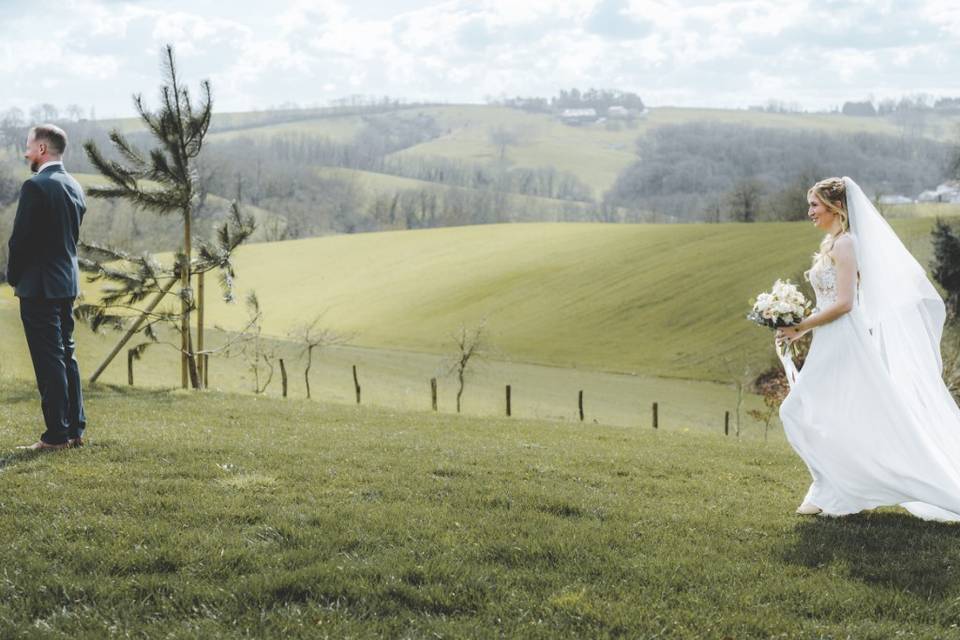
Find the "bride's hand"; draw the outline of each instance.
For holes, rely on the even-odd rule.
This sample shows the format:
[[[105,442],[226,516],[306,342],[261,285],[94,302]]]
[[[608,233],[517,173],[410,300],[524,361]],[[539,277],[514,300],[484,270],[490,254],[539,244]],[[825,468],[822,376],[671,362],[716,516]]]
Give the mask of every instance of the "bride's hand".
[[[790,343],[798,339],[807,332],[805,331],[807,330],[801,329],[799,325],[794,325],[796,326],[782,327],[777,329],[776,334],[776,341],[778,344],[783,342]]]

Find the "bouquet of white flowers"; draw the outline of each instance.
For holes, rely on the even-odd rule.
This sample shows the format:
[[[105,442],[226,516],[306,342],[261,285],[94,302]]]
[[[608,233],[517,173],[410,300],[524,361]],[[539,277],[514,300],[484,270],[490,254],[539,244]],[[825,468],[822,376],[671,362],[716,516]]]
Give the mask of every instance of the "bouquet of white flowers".
[[[788,280],[784,281],[778,279],[770,292],[761,293],[757,297],[747,318],[762,326],[773,328],[785,327],[798,324],[809,314],[810,303],[798,288]]]
[[[774,284],[772,290],[758,295],[747,318],[759,325],[775,329],[799,324],[810,312],[810,303],[798,288],[788,280],[782,281],[778,279]],[[788,343],[778,344],[777,351],[788,378],[792,383],[796,378],[796,369],[789,355],[790,347]],[[793,345],[794,354],[798,355],[797,346]]]

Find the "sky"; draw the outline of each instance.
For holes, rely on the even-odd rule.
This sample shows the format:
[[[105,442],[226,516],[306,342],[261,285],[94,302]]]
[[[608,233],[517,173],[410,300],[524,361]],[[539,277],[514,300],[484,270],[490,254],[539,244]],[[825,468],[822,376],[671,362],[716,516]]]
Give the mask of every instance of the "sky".
[[[292,103],[317,107],[348,95],[385,96],[412,101],[479,103],[506,96],[553,96],[562,88],[609,88],[635,92],[650,106],[742,108],[775,100],[814,110],[835,108],[847,100],[898,98],[905,95],[960,96],[960,0],[852,1],[719,0],[714,2],[662,0],[451,0],[443,3],[418,0],[231,0],[143,0],[0,0],[0,112],[49,102],[61,108],[75,104],[100,118],[133,115],[132,94],[143,93],[149,106],[161,82],[160,53],[164,43],[174,44],[181,75],[195,91],[203,78],[212,83],[216,111],[245,111]]]

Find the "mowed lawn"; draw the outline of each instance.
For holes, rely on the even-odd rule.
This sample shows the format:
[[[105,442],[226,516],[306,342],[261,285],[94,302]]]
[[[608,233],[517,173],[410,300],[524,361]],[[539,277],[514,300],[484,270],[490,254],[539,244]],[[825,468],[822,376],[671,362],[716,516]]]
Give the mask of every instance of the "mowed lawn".
[[[893,509],[840,519],[801,518],[791,513],[808,485],[807,471],[784,443],[738,442],[718,435],[413,413],[212,393],[134,392],[104,387],[89,393],[90,443],[83,449],[51,454],[18,454],[11,445],[32,440],[39,430],[33,387],[5,379],[0,387],[0,567],[0,638],[363,638],[606,637],[643,638],[940,638],[957,637],[960,551],[960,527],[919,521]]]

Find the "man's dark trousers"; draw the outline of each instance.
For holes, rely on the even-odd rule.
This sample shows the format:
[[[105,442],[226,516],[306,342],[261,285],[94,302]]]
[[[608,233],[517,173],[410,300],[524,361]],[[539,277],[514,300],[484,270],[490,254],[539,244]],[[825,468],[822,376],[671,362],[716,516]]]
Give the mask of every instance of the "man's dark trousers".
[[[49,444],[59,444],[82,436],[86,425],[79,369],[75,355],[73,308],[73,299],[20,298],[20,312],[41,398],[41,406],[46,428],[40,439]]]

